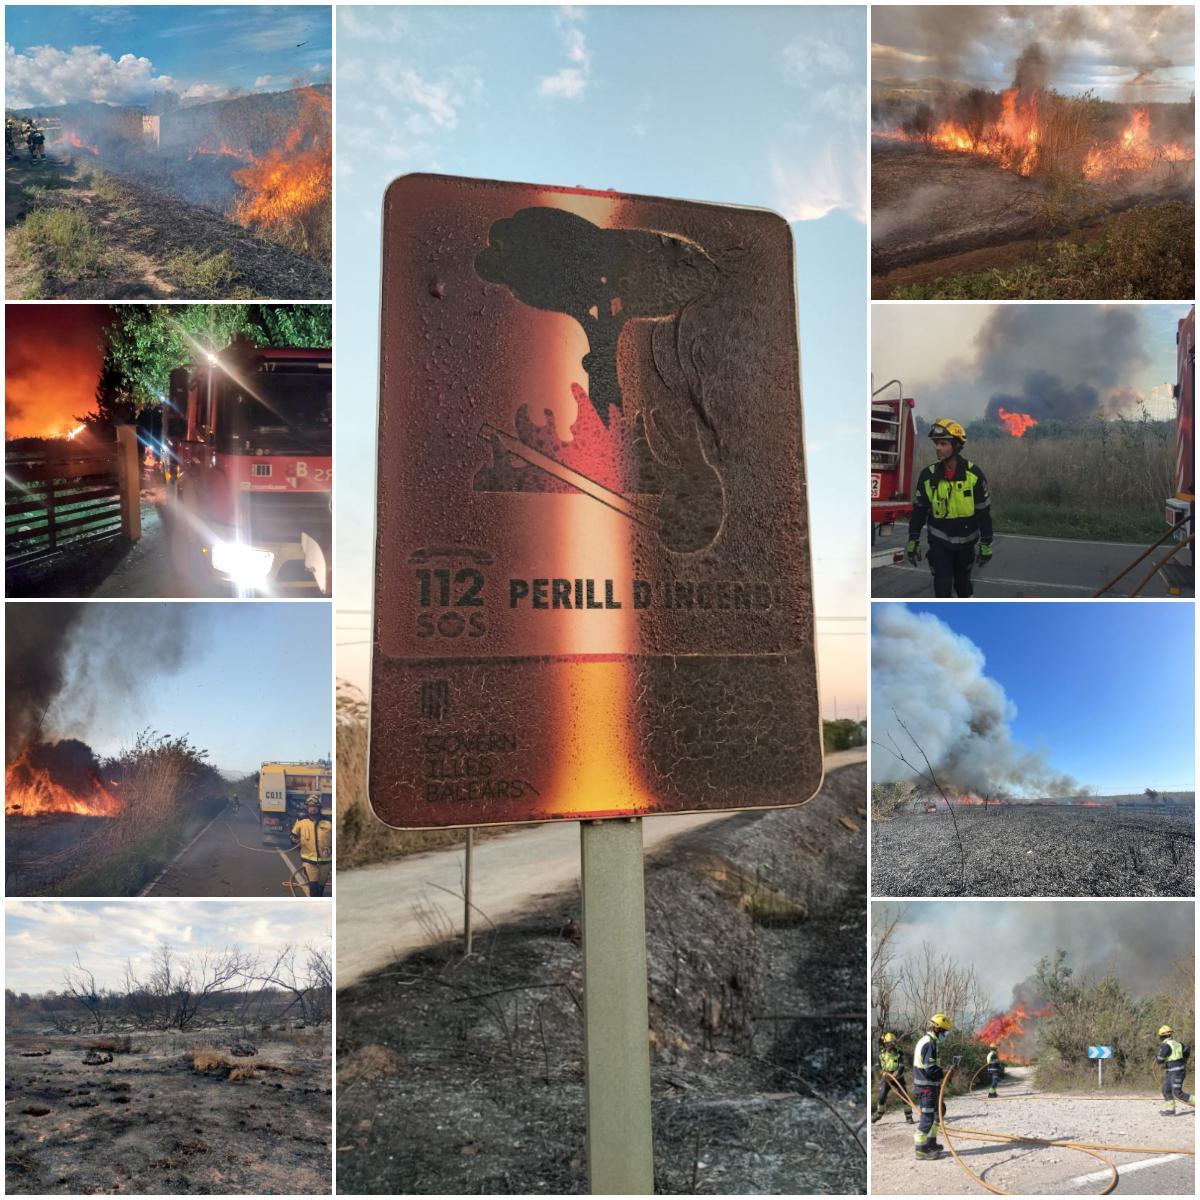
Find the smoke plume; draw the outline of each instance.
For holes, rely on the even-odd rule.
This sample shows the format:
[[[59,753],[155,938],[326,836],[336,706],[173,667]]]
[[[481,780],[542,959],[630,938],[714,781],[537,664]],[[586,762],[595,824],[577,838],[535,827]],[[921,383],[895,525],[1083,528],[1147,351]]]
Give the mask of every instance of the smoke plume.
[[[978,647],[930,613],[915,613],[902,605],[885,604],[875,609],[872,642],[872,723],[877,747],[873,755],[874,782],[912,781],[921,777],[926,755],[940,784],[949,791],[991,794],[1002,791],[1018,796],[1061,797],[1076,795],[1082,791],[1076,781],[1051,767],[1042,753],[1021,747],[1013,740],[1010,725],[1016,711],[999,683],[986,675],[984,657]],[[913,766],[908,766],[889,750],[894,746]]]
[[[6,614],[6,762],[10,762],[32,743],[77,735],[86,738],[99,708],[117,706],[130,713],[131,730],[152,696],[161,693],[162,681],[180,669],[190,648],[206,646],[213,606],[198,604],[87,604],[71,602],[9,605]]]

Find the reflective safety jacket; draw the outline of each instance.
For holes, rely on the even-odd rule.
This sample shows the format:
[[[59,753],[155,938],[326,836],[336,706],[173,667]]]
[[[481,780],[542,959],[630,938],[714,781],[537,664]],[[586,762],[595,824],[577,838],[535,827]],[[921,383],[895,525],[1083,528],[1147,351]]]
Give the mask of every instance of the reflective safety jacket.
[[[940,1065],[938,1039],[927,1032],[916,1044],[913,1058],[915,1086],[935,1086],[941,1083],[943,1072]]]
[[[1177,1040],[1173,1038],[1168,1038],[1163,1040],[1157,1055],[1158,1062],[1163,1063],[1170,1069],[1185,1067],[1190,1052]]]
[[[903,1077],[905,1069],[901,1054],[897,1048],[881,1047],[879,1054],[879,1064],[881,1071],[891,1074],[899,1078]]]
[[[999,1066],[999,1058],[996,1051],[989,1051],[987,1055],[986,1062],[987,1066]]]
[[[329,864],[332,860],[332,823],[323,817],[316,822],[306,817],[296,821],[291,832],[292,838],[299,841],[301,858],[305,862],[320,864]]]
[[[979,467],[958,455],[949,460],[933,464],[922,471],[915,486],[912,515],[908,527],[908,540],[917,540],[926,524],[931,546],[936,541],[950,547],[972,545],[979,541],[989,545],[993,539],[991,504],[986,478]],[[951,462],[955,463],[953,480],[946,478],[946,467]]]

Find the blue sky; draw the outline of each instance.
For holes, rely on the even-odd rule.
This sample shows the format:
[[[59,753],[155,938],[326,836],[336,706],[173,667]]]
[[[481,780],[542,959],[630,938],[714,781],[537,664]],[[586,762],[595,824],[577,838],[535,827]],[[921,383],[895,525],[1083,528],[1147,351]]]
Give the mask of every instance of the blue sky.
[[[268,759],[304,761],[330,755],[332,717],[329,603],[208,603],[136,605],[138,622],[163,622],[167,609],[180,616],[190,642],[182,669],[171,669],[151,661],[138,668],[135,685],[115,695],[100,682],[85,689],[76,685],[76,667],[69,658],[67,686],[47,714],[47,725],[61,736],[76,736],[88,742],[99,755],[110,755],[131,744],[138,731],[147,727],[175,735],[187,735],[192,744],[209,752],[209,761],[220,769],[248,773]],[[87,642],[87,617],[81,629]]]
[[[795,239],[823,711],[865,716],[867,497],[858,482],[865,438],[866,332],[866,63],[865,8],[689,7],[497,8],[342,8],[338,9],[337,231],[339,675],[365,688],[367,681],[378,345],[380,204],[391,179],[416,170],[770,207],[788,217]]]
[[[907,604],[911,611],[933,613],[955,632],[969,638],[986,656],[986,674],[1001,684],[1017,711],[1011,726],[1015,740],[1031,748],[1046,746],[1052,766],[1103,792],[1141,791],[1144,787],[1194,789],[1194,610],[1189,602],[1086,602]]]
[[[252,5],[72,6],[10,5],[6,7],[6,103],[15,106],[50,105],[83,100],[144,106],[168,90],[188,100],[217,99],[238,91],[271,91],[286,88],[298,77],[309,83],[329,83],[332,54],[331,12],[327,5],[258,6]]]
[[[64,970],[73,964],[76,949],[101,988],[120,985],[127,958],[138,973],[145,974],[156,946],[164,941],[181,957],[207,950],[220,951],[233,944],[266,957],[290,944],[331,950],[331,908],[324,903],[277,903],[141,899],[133,905],[116,902],[5,902],[5,986],[17,992],[62,991]]]

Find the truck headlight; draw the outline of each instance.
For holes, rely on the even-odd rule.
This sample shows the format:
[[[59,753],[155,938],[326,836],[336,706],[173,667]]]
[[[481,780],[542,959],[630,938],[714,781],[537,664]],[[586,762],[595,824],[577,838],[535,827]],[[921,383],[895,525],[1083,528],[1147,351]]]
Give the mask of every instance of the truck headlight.
[[[215,570],[227,575],[236,583],[242,585],[253,585],[266,579],[272,567],[274,558],[273,552],[261,550],[241,543],[233,543],[217,540],[212,547],[212,563]]]

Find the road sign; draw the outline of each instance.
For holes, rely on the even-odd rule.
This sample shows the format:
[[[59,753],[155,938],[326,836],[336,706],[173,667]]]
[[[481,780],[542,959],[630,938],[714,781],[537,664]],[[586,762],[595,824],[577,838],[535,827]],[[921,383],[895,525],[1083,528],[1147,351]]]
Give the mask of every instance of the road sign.
[[[1110,1046],[1088,1046],[1088,1057],[1091,1059],[1111,1059],[1113,1056],[1113,1048]]]
[[[785,221],[766,211],[566,188],[414,175],[393,182],[385,202],[370,794],[377,815],[395,827],[433,827],[802,804],[816,792],[822,775],[791,237]]]

